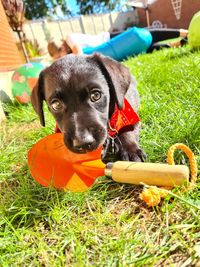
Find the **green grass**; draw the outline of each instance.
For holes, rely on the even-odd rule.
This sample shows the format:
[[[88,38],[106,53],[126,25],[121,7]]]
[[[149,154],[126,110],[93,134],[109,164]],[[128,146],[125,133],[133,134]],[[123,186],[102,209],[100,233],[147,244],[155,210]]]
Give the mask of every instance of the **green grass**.
[[[103,179],[88,191],[84,193],[66,193],[43,187],[38,184],[31,178],[27,166],[27,151],[39,139],[54,131],[54,122],[50,114],[46,112],[48,124],[46,128],[41,128],[38,119],[31,106],[7,105],[6,109],[9,115],[8,120],[0,125],[0,251],[0,266],[113,266],[191,266],[196,264],[200,257],[200,182],[193,191],[182,192],[178,188],[173,191],[178,197],[168,196],[158,208],[148,208],[138,197],[142,188],[131,185],[119,184]],[[198,165],[200,161],[200,52],[193,53],[187,48],[170,49],[132,58],[125,62],[132,72],[136,76],[141,97],[140,117],[142,121],[141,140],[141,145],[148,155],[148,161],[155,162],[165,162],[167,149],[176,142],[182,142],[189,146],[196,155]],[[181,153],[176,153],[176,159],[179,164],[186,160]]]

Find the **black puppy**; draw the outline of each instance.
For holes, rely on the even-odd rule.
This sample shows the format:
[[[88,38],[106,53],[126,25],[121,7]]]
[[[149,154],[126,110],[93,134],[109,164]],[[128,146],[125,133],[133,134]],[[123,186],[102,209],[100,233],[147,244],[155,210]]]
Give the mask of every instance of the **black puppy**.
[[[45,100],[50,111],[56,120],[59,128],[64,135],[64,142],[68,149],[76,153],[83,153],[94,150],[102,144],[104,147],[102,158],[105,161],[111,160],[107,157],[111,147],[115,155],[114,160],[144,161],[145,154],[139,147],[139,122],[122,125],[118,130],[110,121],[111,117],[115,114],[117,108],[118,112],[124,108],[124,99],[126,98],[136,113],[139,105],[139,95],[136,89],[136,84],[128,69],[120,63],[109,58],[99,54],[95,54],[90,56],[83,56],[68,55],[54,62],[52,65],[41,72],[38,82],[32,92],[31,99],[34,109],[39,115],[41,124],[45,126],[43,107],[43,100]],[[127,120],[126,116],[120,119]]]

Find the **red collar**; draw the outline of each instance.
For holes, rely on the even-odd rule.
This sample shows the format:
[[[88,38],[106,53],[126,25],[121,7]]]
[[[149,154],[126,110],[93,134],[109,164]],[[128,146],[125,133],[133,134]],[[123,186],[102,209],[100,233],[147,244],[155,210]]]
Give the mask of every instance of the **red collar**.
[[[123,132],[123,130],[128,129],[132,130],[134,129],[133,126],[140,121],[139,117],[130,104],[127,100],[128,99],[124,99],[124,104],[122,109],[120,111],[117,106],[115,106],[115,110],[108,124],[108,132],[110,137],[113,137],[118,134]],[[61,132],[59,128],[57,122],[56,124],[55,133],[59,133]]]

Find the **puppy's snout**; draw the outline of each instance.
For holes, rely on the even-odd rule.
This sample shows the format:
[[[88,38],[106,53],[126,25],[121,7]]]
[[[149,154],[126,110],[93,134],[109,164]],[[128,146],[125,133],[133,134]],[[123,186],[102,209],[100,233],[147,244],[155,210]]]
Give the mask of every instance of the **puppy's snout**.
[[[94,140],[93,136],[88,134],[88,135],[81,139],[77,138],[74,138],[73,141],[73,146],[76,151],[82,153],[80,152],[89,151],[93,149],[93,144],[95,140]]]

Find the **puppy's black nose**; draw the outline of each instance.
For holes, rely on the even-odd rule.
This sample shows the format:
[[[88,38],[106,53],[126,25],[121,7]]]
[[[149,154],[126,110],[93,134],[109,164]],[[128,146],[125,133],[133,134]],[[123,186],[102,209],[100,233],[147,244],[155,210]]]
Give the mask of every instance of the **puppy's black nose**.
[[[90,134],[89,136],[87,136],[81,140],[76,138],[73,141],[73,146],[76,151],[81,153],[82,152],[87,151],[88,149],[88,151],[92,150],[92,146],[95,140],[94,139]]]

